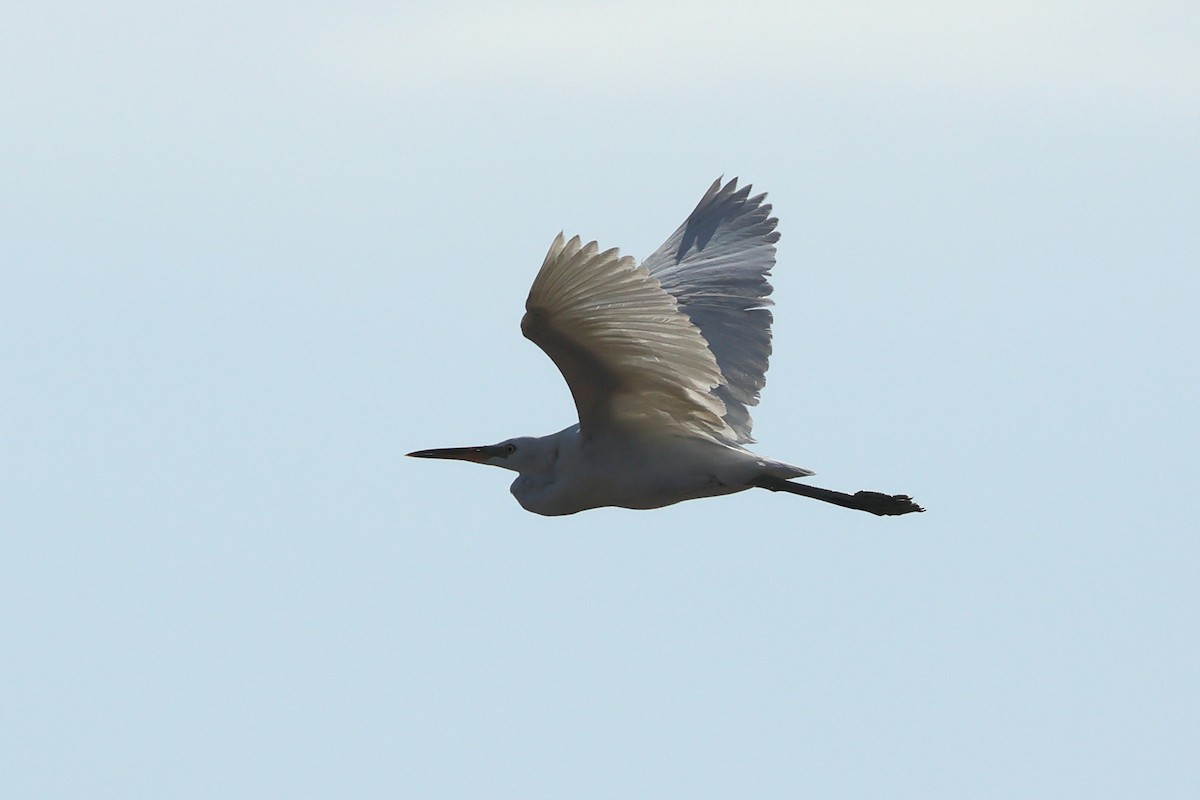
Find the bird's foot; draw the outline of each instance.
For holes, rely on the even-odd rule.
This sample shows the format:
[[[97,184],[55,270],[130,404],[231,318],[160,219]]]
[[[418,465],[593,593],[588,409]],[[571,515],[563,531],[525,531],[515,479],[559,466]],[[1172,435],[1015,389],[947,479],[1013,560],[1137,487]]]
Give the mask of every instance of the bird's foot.
[[[900,515],[915,512],[922,512],[926,510],[914,502],[910,496],[904,495],[890,495],[882,493],[869,491],[859,491],[854,496],[862,510],[881,516],[888,515]]]

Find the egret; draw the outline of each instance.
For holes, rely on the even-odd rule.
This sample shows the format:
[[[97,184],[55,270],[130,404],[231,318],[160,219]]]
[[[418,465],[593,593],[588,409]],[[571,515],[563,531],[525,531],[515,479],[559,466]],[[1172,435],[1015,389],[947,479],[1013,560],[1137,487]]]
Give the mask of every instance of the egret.
[[[743,446],[752,442],[750,408],[758,403],[771,350],[770,276],[779,234],[765,194],[750,195],[751,185],[738,189],[736,178],[723,185],[718,178],[676,232],[640,265],[614,250],[557,235],[530,289],[520,330],[552,359],[570,388],[580,422],[548,436],[515,438],[487,446],[418,450],[409,457],[462,460],[501,467],[519,473],[510,490],[525,510],[544,515],[565,515],[603,506],[649,509],[697,498],[730,494],[756,487],[800,495],[882,516],[924,511],[908,496],[861,491],[852,495],[791,481],[816,474],[809,470],[754,454]]]

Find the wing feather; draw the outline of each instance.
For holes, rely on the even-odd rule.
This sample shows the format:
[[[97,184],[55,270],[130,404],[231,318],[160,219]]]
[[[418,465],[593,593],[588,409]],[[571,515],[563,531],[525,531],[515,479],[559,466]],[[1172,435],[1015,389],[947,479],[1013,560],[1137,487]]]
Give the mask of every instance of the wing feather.
[[[734,434],[722,419],[726,412],[722,400],[711,391],[723,381],[718,364],[697,327],[678,308],[677,301],[644,269],[615,249],[601,251],[595,241],[582,246],[579,236],[565,242],[562,233],[555,239],[529,292],[521,332],[545,351],[556,364],[573,394],[583,432],[614,424],[644,424],[728,441]]]
[[[751,185],[738,189],[736,178],[722,186],[720,178],[714,182],[687,219],[664,244],[641,264],[677,302],[679,308],[699,328],[720,368],[724,380],[710,391],[726,405],[725,421],[735,433],[737,442],[751,442],[752,422],[748,408],[757,405],[771,354],[770,272],[775,263],[775,243],[779,237],[765,193],[750,197]]]

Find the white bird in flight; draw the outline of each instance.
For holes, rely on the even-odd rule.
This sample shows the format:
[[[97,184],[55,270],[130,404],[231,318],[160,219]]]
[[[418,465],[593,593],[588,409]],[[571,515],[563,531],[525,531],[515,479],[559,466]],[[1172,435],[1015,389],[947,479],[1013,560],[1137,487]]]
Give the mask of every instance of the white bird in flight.
[[[757,405],[771,351],[770,273],[779,236],[765,193],[750,197],[751,185],[738,189],[736,178],[722,186],[718,178],[680,228],[638,267],[631,257],[557,235],[530,289],[521,332],[549,355],[569,385],[580,422],[550,436],[514,438],[489,446],[421,450],[407,454],[414,457],[462,460],[502,467],[519,473],[510,490],[525,510],[544,515],[564,515],[606,506],[648,510],[691,499],[735,493],[755,487],[792,493],[879,515],[898,515],[925,510],[906,496],[863,491],[851,495],[791,481],[814,472],[758,455],[742,446],[752,442],[749,406]]]

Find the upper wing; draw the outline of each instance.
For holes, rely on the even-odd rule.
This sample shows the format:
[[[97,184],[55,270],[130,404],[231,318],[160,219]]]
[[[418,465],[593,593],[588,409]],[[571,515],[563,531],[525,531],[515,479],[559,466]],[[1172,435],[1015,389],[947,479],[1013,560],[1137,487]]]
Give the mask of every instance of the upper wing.
[[[752,421],[747,407],[757,405],[771,353],[771,285],[767,279],[775,263],[776,219],[770,216],[771,206],[763,202],[765,194],[750,197],[750,184],[738,191],[736,177],[722,187],[720,178],[714,182],[686,221],[664,244],[641,264],[676,300],[679,307],[700,330],[715,357],[724,380],[711,391],[726,405],[725,420],[735,433],[737,442],[751,442]]]
[[[613,249],[600,252],[596,241],[581,247],[579,236],[565,243],[562,233],[555,239],[532,286],[521,325],[523,334],[546,352],[559,368],[572,392],[583,432],[600,430],[611,424],[643,424],[726,440],[734,435],[723,420],[724,403],[710,391],[722,381],[718,364],[695,325],[677,309],[677,303],[645,269]]]

